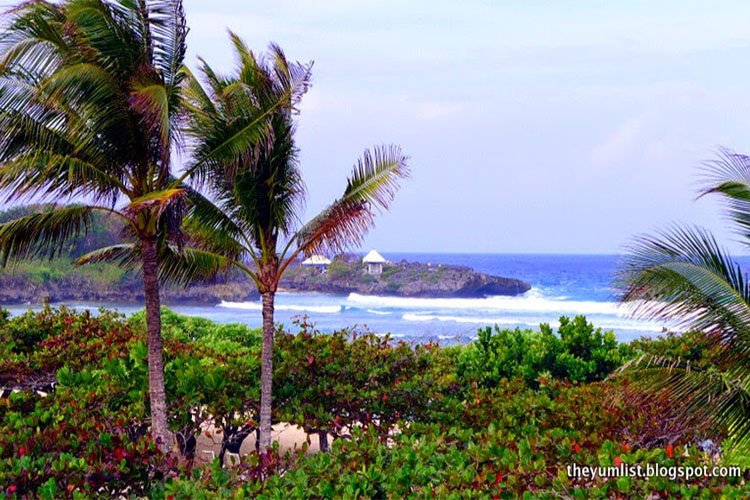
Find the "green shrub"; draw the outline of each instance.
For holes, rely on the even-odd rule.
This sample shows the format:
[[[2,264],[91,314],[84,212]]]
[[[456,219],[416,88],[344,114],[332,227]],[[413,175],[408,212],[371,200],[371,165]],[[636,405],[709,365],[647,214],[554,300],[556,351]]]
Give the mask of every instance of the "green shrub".
[[[50,307],[11,318],[0,311],[0,375],[2,380],[27,382],[50,374],[59,384],[45,397],[26,390],[0,400],[0,494],[34,497],[87,496],[278,498],[399,497],[516,497],[522,495],[558,497],[667,496],[726,494],[741,497],[746,493],[740,479],[716,478],[674,482],[664,478],[587,480],[570,478],[565,473],[566,464],[593,465],[656,463],[667,466],[712,464],[713,458],[694,447],[705,438],[721,441],[697,422],[684,421],[659,395],[649,401],[632,399],[627,378],[595,382],[633,353],[581,318],[563,319],[557,333],[544,325],[541,332],[486,329],[474,345],[442,348],[432,344],[414,346],[369,333],[341,331],[327,336],[303,324],[297,335],[279,331],[274,355],[276,420],[297,423],[309,431],[336,435],[329,452],[305,456],[306,446],[298,453],[244,456],[238,468],[223,469],[221,458],[208,465],[195,465],[196,437],[209,426],[220,429],[221,453],[238,450],[242,441],[256,429],[259,394],[259,332],[240,325],[221,325],[163,310],[165,379],[170,427],[177,435],[179,455],[161,456],[148,435],[147,353],[143,312],[128,318],[102,310],[98,315]],[[634,343],[641,351],[682,354],[684,341],[671,338]]]
[[[699,368],[707,368],[715,363],[716,358],[721,350],[721,345],[704,332],[689,331],[681,334],[669,332],[662,336],[655,339],[646,337],[632,341],[630,345],[637,352],[642,354],[683,360],[690,363]]]
[[[247,348],[259,346],[262,336],[261,328],[254,329],[238,323],[216,323],[208,319],[178,314],[163,306],[161,310],[162,330],[163,337],[185,342],[210,342],[214,347],[218,347],[222,341],[228,342],[226,348],[231,349],[234,343]],[[138,329],[145,330],[145,310],[141,310],[130,317],[129,322]]]
[[[540,378],[553,378],[575,382],[588,382],[602,379],[634,354],[628,345],[617,342],[614,332],[602,332],[601,328],[596,328],[581,315],[571,320],[563,315],[556,335],[548,324],[542,324],[539,332],[529,330],[492,328],[479,329],[477,341],[468,346],[458,358],[458,372],[461,377],[485,387],[497,386],[500,380],[520,377],[530,384],[538,384]]]

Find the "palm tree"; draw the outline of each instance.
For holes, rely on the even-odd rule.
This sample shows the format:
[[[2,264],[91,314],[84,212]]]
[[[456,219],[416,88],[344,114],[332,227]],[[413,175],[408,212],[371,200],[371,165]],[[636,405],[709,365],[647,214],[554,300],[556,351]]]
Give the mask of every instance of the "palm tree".
[[[683,361],[652,356],[643,356],[626,365],[622,371],[638,373],[636,380],[643,389],[665,391],[686,416],[698,416],[705,419],[730,438],[730,448],[743,452],[750,451],[750,283],[747,276],[709,232],[703,229],[683,226],[674,226],[655,235],[640,238],[631,246],[621,271],[621,301],[629,306],[634,317],[667,321],[678,328],[705,332],[721,346],[720,354],[710,369],[701,369]],[[750,157],[722,149],[716,160],[708,164],[706,170],[706,186],[700,195],[719,194],[725,201],[728,214],[746,245],[750,244]]]
[[[239,62],[236,72],[228,77],[220,76],[204,62],[201,71],[207,90],[192,76],[185,82],[189,113],[187,133],[195,145],[194,156],[205,157],[205,150],[212,150],[256,114],[258,106],[266,107],[283,95],[293,96],[271,117],[271,128],[264,142],[230,150],[205,167],[196,170],[196,177],[205,186],[213,201],[190,192],[191,208],[185,221],[185,228],[195,246],[182,254],[192,266],[188,271],[176,265],[165,271],[173,278],[189,276],[197,269],[206,269],[210,272],[228,266],[233,266],[245,272],[255,283],[262,297],[262,319],[263,326],[259,448],[265,452],[271,444],[272,386],[272,359],[274,328],[274,301],[279,282],[286,269],[302,254],[321,252],[337,252],[359,243],[373,222],[374,208],[387,209],[397,189],[397,180],[408,175],[407,159],[397,147],[381,147],[365,153],[355,166],[342,196],[305,224],[297,223],[305,196],[305,190],[298,164],[298,151],[294,139],[296,106],[307,87],[311,66],[288,62],[282,50],[272,44],[266,57],[257,58],[236,35],[230,34]],[[292,81],[304,81],[297,92],[291,94],[286,90]]]
[[[31,215],[0,225],[0,256],[4,265],[10,260],[54,255],[72,238],[86,232],[96,211],[110,213],[122,220],[124,236],[129,243],[99,250],[79,259],[78,264],[128,255],[130,264],[135,261],[143,273],[147,326],[149,385],[152,433],[161,450],[170,450],[173,439],[168,429],[162,353],[159,281],[161,262],[182,245],[181,218],[186,206],[184,179],[212,161],[212,157],[237,143],[245,145],[263,137],[273,110],[288,100],[281,92],[269,108],[256,107],[256,114],[246,119],[244,126],[227,134],[225,143],[202,151],[205,155],[177,178],[172,172],[172,151],[180,146],[180,128],[184,114],[182,94],[185,75],[182,68],[187,30],[181,0],[146,1],[68,0],[58,5],[42,1],[24,3],[9,12],[9,23],[0,37],[0,186],[10,201],[24,198],[66,200],[77,204],[57,205],[51,211]],[[297,82],[290,82],[287,91],[293,91]]]

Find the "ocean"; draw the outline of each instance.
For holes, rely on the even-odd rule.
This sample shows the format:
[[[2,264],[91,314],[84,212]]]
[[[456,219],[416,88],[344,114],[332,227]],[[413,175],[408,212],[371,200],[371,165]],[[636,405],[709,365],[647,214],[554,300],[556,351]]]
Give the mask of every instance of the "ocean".
[[[415,341],[437,341],[443,343],[464,343],[474,339],[478,328],[496,324],[504,327],[539,328],[540,322],[556,326],[560,316],[585,315],[595,326],[614,331],[620,340],[627,341],[643,336],[658,335],[666,325],[632,319],[617,305],[613,281],[620,257],[613,255],[451,254],[403,253],[381,252],[388,261],[397,262],[403,259],[427,263],[464,265],[484,273],[521,279],[531,284],[533,289],[522,295],[514,297],[460,298],[409,298],[359,295],[329,295],[313,293],[278,293],[276,304],[276,320],[294,332],[296,322],[305,320],[326,332],[346,327],[390,334],[396,338]],[[205,317],[218,322],[238,322],[257,327],[261,325],[261,304],[257,302],[223,303],[216,306],[174,306],[174,310],[184,314]],[[132,305],[105,304],[127,314],[140,308]],[[80,309],[96,309],[103,304],[70,303]],[[29,306],[8,307],[12,313],[20,312]]]

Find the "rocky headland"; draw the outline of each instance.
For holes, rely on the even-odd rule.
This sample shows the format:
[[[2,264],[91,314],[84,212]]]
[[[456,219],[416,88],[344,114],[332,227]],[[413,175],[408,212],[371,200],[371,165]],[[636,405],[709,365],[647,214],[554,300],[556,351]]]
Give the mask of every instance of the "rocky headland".
[[[529,284],[516,279],[489,275],[477,272],[467,267],[402,261],[385,264],[379,276],[368,274],[358,255],[337,256],[326,269],[303,266],[297,263],[290,267],[281,283],[281,288],[288,291],[339,294],[353,293],[410,297],[483,297],[493,295],[519,295],[531,289]],[[0,269],[0,305],[33,304],[52,302],[143,303],[143,285],[138,276],[132,273],[118,273],[115,269],[100,265],[78,267],[40,262],[20,270],[11,268]],[[168,304],[212,305],[225,301],[237,302],[258,300],[258,294],[252,281],[240,273],[231,273],[207,282],[184,287],[168,286],[163,290],[163,303]]]
[[[297,265],[288,271],[281,283],[283,288],[290,291],[310,291],[341,294],[354,293],[373,295],[386,295],[406,297],[467,297],[474,298],[496,295],[518,296],[532,288],[529,284],[517,279],[484,274],[464,266],[410,262],[403,260],[397,263],[385,263],[381,274],[377,275],[368,274],[359,257],[352,255],[336,257],[326,269]]]

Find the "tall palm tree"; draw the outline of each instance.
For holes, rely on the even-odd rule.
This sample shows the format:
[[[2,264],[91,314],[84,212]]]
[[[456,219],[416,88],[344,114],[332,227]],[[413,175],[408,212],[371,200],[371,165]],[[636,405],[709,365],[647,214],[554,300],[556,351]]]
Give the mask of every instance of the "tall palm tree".
[[[289,99],[281,92],[269,108],[256,107],[255,114],[225,137],[225,143],[204,149],[191,167],[177,176],[172,172],[172,152],[180,146],[180,129],[184,112],[182,92],[185,75],[182,69],[187,29],[181,0],[124,1],[68,0],[60,4],[37,1],[24,3],[9,12],[9,23],[0,38],[0,189],[10,201],[26,198],[76,202],[0,225],[0,256],[4,265],[10,259],[54,256],[68,240],[85,232],[95,212],[107,212],[121,219],[128,244],[102,249],[79,259],[79,264],[129,252],[131,263],[134,257],[143,274],[147,329],[150,404],[153,436],[163,451],[171,449],[172,437],[167,426],[160,317],[159,277],[162,260],[183,243],[179,225],[186,205],[184,180],[225,150],[258,141],[266,133],[273,110]],[[290,82],[287,91],[292,92],[297,82]]]
[[[293,80],[306,82],[272,116],[270,129],[265,141],[228,151],[205,168],[196,169],[196,177],[205,187],[212,201],[191,191],[191,208],[185,221],[186,232],[195,246],[182,254],[192,265],[188,271],[176,265],[165,271],[173,277],[187,276],[197,269],[214,270],[231,265],[245,272],[255,283],[262,297],[262,318],[263,328],[259,448],[264,451],[271,445],[272,379],[272,361],[275,295],[281,278],[288,266],[302,254],[318,252],[338,252],[350,246],[359,244],[366,231],[372,226],[375,208],[387,209],[396,191],[398,179],[408,176],[407,159],[397,147],[381,147],[365,153],[355,166],[342,196],[305,224],[297,223],[305,196],[305,190],[298,164],[298,150],[294,141],[296,106],[307,87],[311,66],[288,62],[281,48],[272,44],[267,56],[257,58],[237,36],[230,34],[240,65],[231,76],[220,76],[204,62],[201,70],[207,89],[191,75],[185,84],[189,113],[187,133],[195,145],[194,154],[200,158],[205,156],[204,150],[212,150],[256,114],[258,106],[266,107],[281,96],[291,95],[286,89]]]
[[[678,328],[705,332],[721,345],[720,354],[712,369],[700,369],[683,361],[652,356],[641,357],[626,365],[623,371],[638,373],[637,380],[641,387],[651,390],[664,390],[678,407],[687,414],[703,417],[730,438],[730,448],[744,452],[750,451],[750,282],[747,276],[709,232],[700,228],[674,226],[655,235],[640,238],[631,247],[621,270],[621,301],[626,303],[635,317],[667,321]],[[722,150],[715,161],[706,165],[706,185],[700,195],[717,194],[723,196],[729,216],[745,245],[750,245],[750,157]]]

